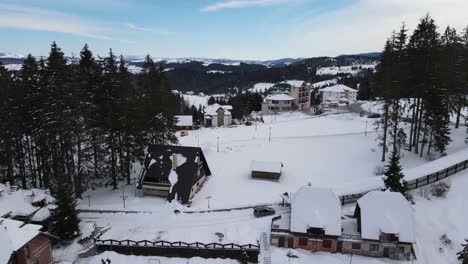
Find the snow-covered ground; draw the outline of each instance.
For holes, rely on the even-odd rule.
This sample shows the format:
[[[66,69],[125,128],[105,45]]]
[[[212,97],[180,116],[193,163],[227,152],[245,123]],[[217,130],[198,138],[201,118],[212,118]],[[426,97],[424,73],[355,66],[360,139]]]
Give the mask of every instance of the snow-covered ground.
[[[193,200],[191,210],[207,210],[206,196],[210,196],[210,208],[225,208],[277,202],[281,200],[280,195],[285,192],[293,192],[310,182],[313,186],[333,188],[338,194],[346,194],[378,187],[382,179],[374,174],[377,165],[382,166],[376,139],[377,134],[373,129],[373,120],[350,113],[318,117],[299,113],[288,113],[281,115],[264,117],[266,123],[260,123],[249,126],[239,126],[231,128],[205,128],[189,132],[189,136],[179,138],[181,145],[202,147],[212,173],[203,187]],[[83,208],[122,210],[121,191],[101,190],[89,192],[91,203],[90,208],[86,199],[80,203]],[[282,162],[284,166],[280,180],[276,182],[251,179],[250,165],[252,160]],[[149,211],[158,210],[165,202],[163,198],[147,197],[135,197],[134,186],[130,186],[125,190],[129,196],[126,202],[126,210],[144,210]],[[465,129],[462,127],[452,132],[453,140],[448,149],[448,156],[442,159],[450,162],[463,157],[466,146],[464,142]],[[428,168],[414,169],[429,162],[411,153],[404,152],[402,156],[403,167],[411,175],[418,175]],[[134,174],[138,173],[140,168],[134,168]],[[219,137],[219,152],[217,152],[217,141]],[[444,166],[444,161],[439,161],[440,166]],[[367,125],[368,134],[364,134]],[[271,130],[271,142],[268,141]]]
[[[274,83],[256,83],[253,87],[249,89],[249,91],[254,92],[260,92],[260,93],[265,91],[269,89],[276,84]]]
[[[375,69],[375,68],[377,64],[364,64],[362,65],[343,66],[339,67],[338,66],[330,67],[326,67],[318,68],[316,74],[319,75],[329,75],[346,74],[350,74],[355,75],[364,69]]]
[[[182,94],[184,95],[182,95],[184,99],[189,105],[193,105],[198,108],[198,106],[207,106],[208,103],[207,103],[210,97],[211,96],[204,95],[206,96]]]
[[[149,197],[137,197],[134,193],[134,186],[125,186],[125,192],[128,196],[125,210],[146,211],[133,213],[108,213],[84,212],[80,214],[84,222],[111,227],[101,238],[112,239],[154,240],[216,242],[222,237],[222,243],[256,244],[261,232],[269,229],[271,217],[257,219],[253,217],[252,209],[205,213],[175,214],[173,210],[207,210],[209,195],[210,208],[224,208],[282,201],[280,195],[285,192],[293,192],[309,182],[314,186],[331,188],[340,194],[363,190],[381,184],[381,178],[374,173],[376,165],[381,165],[376,139],[377,133],[371,129],[374,120],[348,113],[318,117],[299,113],[287,113],[281,115],[264,117],[265,123],[229,128],[202,129],[189,132],[189,136],[179,138],[182,145],[201,146],[207,159],[213,175],[208,180],[200,192],[195,197],[190,209],[176,204],[168,204],[163,198]],[[468,228],[465,224],[468,214],[468,195],[465,190],[468,185],[468,172],[461,172],[446,180],[452,187],[446,198],[433,198],[429,201],[419,195],[417,190],[413,192],[417,243],[416,249],[419,259],[413,263],[436,264],[442,263],[455,264],[455,252],[459,251],[464,237],[468,236]],[[411,153],[403,152],[402,163],[407,177],[414,177],[467,158],[468,150],[464,141],[465,127],[452,131],[453,140],[448,149],[448,156],[432,162],[422,159]],[[86,198],[80,204],[81,209],[112,210],[124,210],[120,191],[101,190],[87,192],[83,197],[90,197],[91,207]],[[285,165],[279,182],[253,180],[250,175],[250,164],[252,160],[279,161]],[[290,263],[350,263],[351,255],[320,253],[311,253],[299,250],[292,250],[300,258],[292,259]],[[288,263],[287,250],[272,247],[272,263]],[[351,263],[377,264],[390,263],[408,263],[354,256]],[[112,255],[112,263],[127,263],[133,261],[146,261],[150,258]],[[452,246],[442,246],[440,238],[445,233],[452,241]],[[350,214],[354,209],[354,205],[350,204],[343,207],[343,214]],[[186,263],[187,259],[171,259],[169,263]],[[277,206],[277,213],[287,213],[288,209]],[[104,254],[91,259],[89,263],[97,263]],[[216,263],[232,263],[228,261],[212,260]],[[219,136],[220,147],[217,153],[217,140]],[[139,173],[139,167],[134,167],[134,174]],[[368,135],[363,135],[367,123]],[[197,263],[195,259],[190,259],[188,263]],[[271,130],[271,143],[268,137]]]

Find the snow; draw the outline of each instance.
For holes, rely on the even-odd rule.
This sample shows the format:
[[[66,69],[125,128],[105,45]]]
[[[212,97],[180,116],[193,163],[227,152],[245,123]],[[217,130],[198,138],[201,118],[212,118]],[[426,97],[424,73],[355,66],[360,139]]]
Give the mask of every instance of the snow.
[[[275,94],[273,95],[268,95],[266,98],[266,100],[285,101],[291,101],[295,100],[295,98],[286,94]]]
[[[15,70],[13,71],[21,70],[22,66],[22,64],[6,64],[8,65],[4,65],[2,66],[8,70],[12,71]]]
[[[169,191],[169,193],[171,193],[174,185],[178,182],[178,175],[176,171],[175,170],[171,170],[169,175],[168,178],[168,179],[171,184]]]
[[[293,195],[291,205],[291,232],[303,233],[307,233],[308,228],[320,228],[324,230],[326,235],[337,236],[341,235],[341,205],[338,199],[331,189],[320,188],[316,188],[309,186],[303,186]]]
[[[192,105],[198,108],[201,104],[202,107],[208,105],[208,101],[210,97],[211,96],[202,96],[196,95],[190,94],[192,95],[186,94],[182,94],[183,98],[188,104],[192,106]]]
[[[183,213],[176,214],[173,210],[184,210],[179,204],[171,203],[166,203],[156,211],[143,213],[80,213],[80,216],[83,221],[91,221],[96,223],[98,227],[110,226],[109,230],[99,238],[104,240],[108,239],[123,240],[129,239],[136,241],[146,240],[153,241],[163,240],[173,242],[181,241],[189,243],[195,242],[208,243],[219,243],[256,244],[259,236],[259,232],[269,230],[272,217],[255,218],[253,214],[253,209],[241,210],[228,212],[196,213],[189,214]],[[221,239],[217,233],[223,234]]]
[[[240,263],[236,260],[230,259],[207,259],[196,257],[188,259],[180,258],[173,258],[150,256],[140,256],[124,255],[113,252],[104,252],[96,256],[86,259],[88,264],[102,264],[102,260],[110,259],[112,264],[142,263],[155,264],[188,264],[186,263],[195,264],[236,264]]]
[[[304,81],[302,80],[287,80],[282,83],[284,83],[288,84],[294,87],[301,87],[303,85]]]
[[[232,73],[232,71],[228,71],[214,70],[210,70],[205,73],[212,74],[218,73],[223,74],[228,73]]]
[[[176,126],[184,127],[191,126],[189,127],[193,126],[193,119],[192,115],[179,115],[175,116],[176,120]]]
[[[346,91],[350,91],[357,92],[357,90],[351,88],[345,85],[340,84],[336,84],[338,85],[335,85],[321,89],[319,90],[325,92],[329,92],[344,93]]]
[[[381,233],[393,234],[397,235],[400,242],[413,243],[415,242],[415,234],[413,220],[413,210],[409,203],[403,195],[397,192],[391,192],[373,191],[368,193],[357,201],[358,204],[361,210],[361,235],[363,239],[379,240]]]
[[[4,235],[8,238],[3,241],[12,241],[9,244],[14,251],[18,250],[35,237],[39,234],[39,232],[30,228],[19,228],[23,223],[19,221],[8,219],[4,219],[0,218],[0,229],[6,230],[6,234],[4,231],[2,235]],[[1,244],[0,245],[0,248],[4,246],[8,248],[10,246]]]
[[[34,214],[31,219],[33,221],[37,222],[41,222],[47,219],[51,216],[49,209],[45,208],[42,208]]]
[[[224,109],[224,113],[225,115],[229,115],[231,114],[230,111],[231,110],[233,109],[231,105],[220,105],[216,103],[215,104],[205,107],[204,112],[205,116],[207,115],[212,116],[216,116],[218,115],[217,111],[219,108],[223,108]]]
[[[13,243],[10,239],[10,237],[6,227],[1,224],[0,225],[0,263],[8,263],[9,260],[12,253],[14,252]]]
[[[27,216],[33,213],[39,209],[39,208],[31,205],[27,200],[33,198],[28,196],[29,191],[19,190],[10,194],[3,192],[0,198],[0,217],[5,215],[11,212],[11,216]]]
[[[311,85],[315,88],[320,88],[324,86],[333,85],[337,83],[338,81],[338,79],[336,78],[328,80],[327,80],[315,83],[314,83]]]
[[[326,67],[318,68],[316,72],[317,75],[327,75],[348,74],[355,75],[357,74],[364,69],[375,69],[375,68],[377,64],[365,64],[361,65],[344,66],[338,67],[340,66]]]
[[[266,91],[275,85],[275,83],[257,83],[252,87],[254,88],[250,88],[249,91],[254,92],[264,92]]]
[[[260,161],[259,161],[253,160],[251,163],[251,169],[252,171],[263,172],[277,173],[281,173],[282,166],[283,166],[281,162]]]
[[[135,65],[127,65],[127,68],[130,73],[135,74],[140,74],[143,70],[143,68]]]

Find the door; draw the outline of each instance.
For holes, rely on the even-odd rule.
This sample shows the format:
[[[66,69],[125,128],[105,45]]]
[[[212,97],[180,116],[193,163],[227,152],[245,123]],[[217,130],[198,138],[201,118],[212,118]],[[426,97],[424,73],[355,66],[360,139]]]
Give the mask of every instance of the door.
[[[293,248],[294,246],[294,237],[289,237],[288,240],[288,248]]]
[[[384,247],[383,253],[383,257],[389,258],[390,256],[390,248],[388,247]]]
[[[280,236],[278,242],[278,247],[285,247],[285,238],[282,236]]]
[[[339,252],[342,252],[342,248],[343,242],[342,241],[338,241],[337,244],[337,250],[335,251]]]

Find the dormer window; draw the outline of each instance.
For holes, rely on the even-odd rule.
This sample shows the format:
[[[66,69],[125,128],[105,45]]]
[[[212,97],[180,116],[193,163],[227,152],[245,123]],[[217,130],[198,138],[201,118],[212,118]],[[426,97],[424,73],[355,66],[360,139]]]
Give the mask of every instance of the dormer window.
[[[324,229],[322,228],[309,228],[307,231],[308,234],[317,235],[324,235],[325,233]]]

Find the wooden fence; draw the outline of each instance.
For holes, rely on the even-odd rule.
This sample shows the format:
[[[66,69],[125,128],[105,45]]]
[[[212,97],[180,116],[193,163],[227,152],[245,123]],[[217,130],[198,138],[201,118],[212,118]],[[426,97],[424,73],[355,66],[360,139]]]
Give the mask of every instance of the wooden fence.
[[[442,170],[423,176],[413,180],[408,181],[408,190],[414,190],[431,184],[437,182],[465,169],[468,167],[468,160],[465,160]],[[345,195],[339,197],[342,204],[354,203],[360,198],[370,191],[358,193],[355,194]],[[374,190],[379,190],[378,188]]]
[[[160,256],[189,258],[193,257],[212,258],[228,258],[240,260],[240,261],[245,260],[252,263],[258,263],[258,257],[260,249],[258,245],[248,244],[244,245],[240,245],[232,243],[225,244],[217,243],[204,243],[198,242],[188,243],[180,241],[175,242],[163,241],[152,241],[144,240],[140,241],[126,240],[115,240],[111,239],[105,240],[95,239],[95,245],[98,252],[107,251],[114,251],[122,254],[131,255]]]

